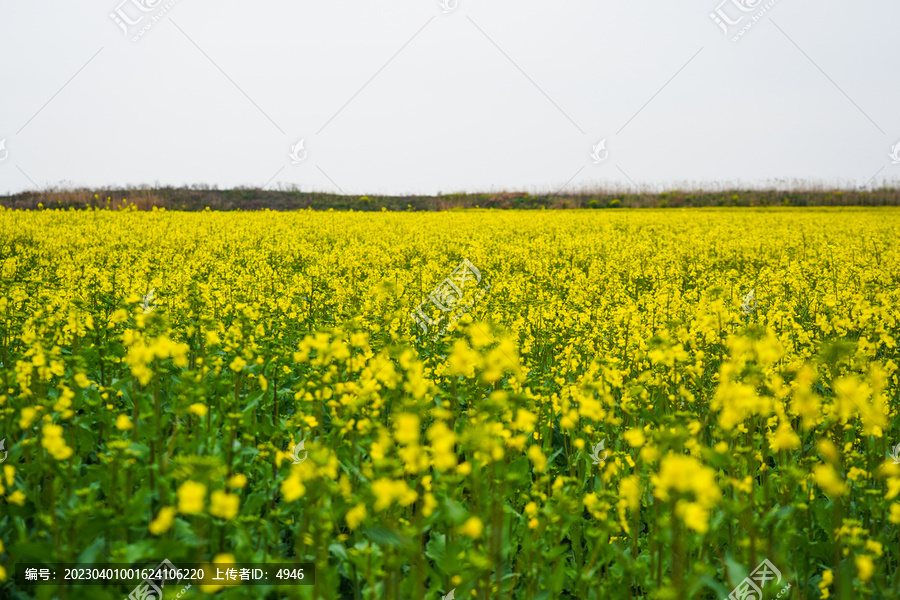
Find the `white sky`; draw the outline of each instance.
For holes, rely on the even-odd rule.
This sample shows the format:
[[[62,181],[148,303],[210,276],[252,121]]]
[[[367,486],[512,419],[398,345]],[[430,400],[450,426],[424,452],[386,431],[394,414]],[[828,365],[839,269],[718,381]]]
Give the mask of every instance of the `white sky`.
[[[446,0],[454,9],[444,15],[439,0],[348,1],[344,0],[142,0],[152,11],[139,11],[140,0],[42,1],[0,0],[0,141],[0,192],[13,193],[37,188],[159,185],[264,186],[363,194],[509,190],[551,191],[597,187],[690,189],[728,184],[785,185],[797,180],[852,187],[898,182],[900,167],[888,156],[900,139],[900,50],[897,45],[900,1],[884,0],[851,3],[834,0],[725,0],[720,12],[733,20],[745,15],[727,36],[710,17],[722,0]],[[131,20],[145,16],[126,36],[109,15],[117,10]],[[129,38],[172,2],[168,11],[135,43]],[[609,157],[594,165],[592,147],[605,138]],[[730,38],[759,11],[767,11],[736,43]],[[305,160],[292,165],[291,147],[303,139]],[[743,13],[736,4],[755,7]]]

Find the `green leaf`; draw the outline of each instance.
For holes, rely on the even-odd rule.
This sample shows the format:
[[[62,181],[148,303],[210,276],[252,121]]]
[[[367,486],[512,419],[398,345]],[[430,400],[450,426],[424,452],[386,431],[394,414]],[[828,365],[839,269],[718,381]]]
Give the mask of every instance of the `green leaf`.
[[[342,544],[330,544],[329,549],[330,553],[334,554],[334,555],[343,560],[348,560],[348,555],[346,550]]]
[[[443,504],[449,518],[454,524],[460,524],[468,518],[468,513],[460,504],[449,498],[445,498]]]
[[[702,597],[702,595],[697,592],[704,586],[713,590],[716,597],[719,598],[727,598],[731,592],[731,591],[721,584],[708,574],[705,574],[699,578],[695,584],[690,590],[689,597],[694,598]]]
[[[126,547],[125,558],[125,562],[132,564],[142,561],[149,560],[155,560],[157,551],[153,540],[145,540],[134,544],[130,544]]]
[[[78,557],[77,562],[90,564],[95,563],[105,543],[105,537],[97,537]]]
[[[730,551],[725,552],[725,561],[728,571],[728,580],[735,582],[740,582],[748,576],[749,570],[743,565],[736,561]]]
[[[425,553],[427,557],[439,565],[445,561],[446,555],[446,535],[438,533],[432,532],[429,540],[426,545]]]
[[[509,463],[507,469],[506,476],[509,481],[525,482],[530,480],[530,464],[528,459],[524,456],[520,456]]]
[[[362,533],[374,542],[382,546],[403,547],[408,546],[412,543],[408,538],[401,536],[393,531],[383,527],[365,529]]]
[[[249,395],[249,401],[242,411],[242,412],[246,412],[257,407],[260,401],[263,397],[265,393],[261,390],[257,390]]]

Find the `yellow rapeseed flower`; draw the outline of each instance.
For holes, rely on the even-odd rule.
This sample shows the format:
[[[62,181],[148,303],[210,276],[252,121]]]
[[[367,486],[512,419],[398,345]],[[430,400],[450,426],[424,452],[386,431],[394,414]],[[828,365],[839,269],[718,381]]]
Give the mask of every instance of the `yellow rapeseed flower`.
[[[46,424],[42,429],[41,444],[55,459],[61,461],[66,460],[72,456],[74,452],[73,449],[67,446],[63,437],[63,427],[53,424]]]
[[[538,472],[545,472],[547,467],[548,461],[541,449],[538,445],[531,445],[526,453],[534,465],[534,469]]]
[[[419,436],[420,420],[418,416],[408,413],[404,413],[396,416],[394,423],[394,436],[396,441],[401,444],[410,444],[419,440]]]
[[[149,524],[149,531],[154,535],[160,535],[170,529],[174,521],[176,510],[174,507],[163,507],[160,510],[156,518]]]
[[[191,481],[187,481],[178,488],[176,493],[178,498],[178,511],[184,514],[196,514],[203,511],[205,504],[206,486],[201,483]]]
[[[480,538],[483,532],[484,527],[482,521],[478,517],[472,516],[459,528],[459,534],[475,539]]]
[[[227,520],[231,520],[238,514],[240,505],[240,497],[236,494],[231,494],[221,490],[214,490],[210,497],[210,507],[209,511],[211,515]]]
[[[246,486],[247,482],[247,478],[244,474],[238,473],[229,478],[226,483],[227,487],[234,489],[242,489]]]
[[[281,492],[286,502],[292,502],[304,496],[306,492],[306,488],[299,476],[292,473],[281,485]]]
[[[870,556],[863,554],[855,556],[855,562],[859,579],[864,582],[868,582],[871,578],[875,570],[874,562]]]
[[[646,442],[646,438],[642,429],[638,428],[634,428],[626,431],[623,436],[628,444],[633,447],[638,447],[642,446]]]
[[[847,491],[847,486],[832,465],[828,464],[819,464],[814,467],[813,472],[813,476],[816,483],[830,496],[843,496]]]
[[[356,530],[360,524],[367,516],[367,510],[365,504],[357,504],[346,513],[345,520],[348,526],[352,530]]]
[[[19,427],[24,430],[30,428],[37,416],[37,412],[34,408],[30,407],[24,407],[21,411],[21,417],[19,421]]]

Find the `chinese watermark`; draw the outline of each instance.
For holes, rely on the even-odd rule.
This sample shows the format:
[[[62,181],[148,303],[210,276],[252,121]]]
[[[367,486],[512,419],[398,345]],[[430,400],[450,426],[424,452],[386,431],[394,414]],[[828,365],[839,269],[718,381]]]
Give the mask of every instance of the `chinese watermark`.
[[[757,300],[755,298],[755,287],[750,292],[743,297],[742,300],[741,308],[745,315],[748,315],[752,312],[757,308],[758,304]]]
[[[892,460],[892,464],[900,465],[900,444],[893,447],[891,452],[890,452],[889,456]],[[0,449],[2,449],[2,443],[0,443]]]
[[[305,438],[300,440],[300,442],[293,446],[292,452],[291,456],[293,464],[299,464],[305,461],[308,455],[308,451],[305,450]],[[303,456],[301,459],[299,455],[302,451]]]
[[[891,152],[889,156],[892,160],[892,164],[897,165],[895,164],[900,164],[900,142],[899,142],[891,148]],[[0,142],[0,149],[2,149],[2,142]]]
[[[148,314],[157,308],[157,305],[154,298],[155,292],[155,288],[152,288],[149,293],[143,296],[142,303],[141,307],[144,314]]]
[[[2,440],[0,440],[0,451],[2,451],[2,458],[0,458],[0,463],[3,463],[6,459],[8,455],[8,451],[5,450],[6,437]]]
[[[768,582],[777,579],[774,584],[779,585],[782,580],[782,576],[780,572],[768,559],[764,559],[750,575],[742,581],[731,593],[726,600],[766,600],[763,596],[763,589]],[[779,599],[790,589],[791,585],[789,582],[774,598]]]
[[[490,283],[480,289],[469,302],[462,304],[465,288],[478,286],[482,280],[482,274],[468,259],[464,259],[454,271],[437,287],[429,294],[428,298],[420,303],[410,315],[422,330],[422,334],[429,334],[429,326],[436,326],[443,321],[446,315],[443,315],[436,319],[432,319],[422,308],[426,303],[430,302],[444,313],[455,313],[431,339],[436,341],[454,323],[460,318],[491,288]]]
[[[123,32],[126,37],[130,37],[132,42],[138,42],[179,0],[168,0],[164,4],[162,0],[122,0],[109,15],[114,22]]]
[[[606,148],[606,138],[605,138],[592,147],[592,151],[589,156],[593,159],[593,164],[600,164],[608,158],[609,154],[608,150]]]
[[[179,570],[167,559],[165,559],[152,570],[150,575],[142,582],[127,596],[125,600],[163,600],[163,588],[165,587],[167,579],[173,579],[168,575],[175,575]],[[178,594],[175,598],[179,598],[192,586],[189,582]],[[180,579],[171,583],[177,585]]]
[[[440,0],[440,7],[442,10],[442,14],[447,14],[451,12],[457,8],[459,4],[459,0]]]
[[[291,147],[291,152],[288,154],[292,161],[292,164],[298,164],[306,159],[308,155],[308,153],[304,148],[305,137]]]
[[[734,34],[730,41],[736,42],[776,4],[779,0],[770,0],[763,5],[763,0],[723,0],[709,16],[723,31],[726,36]],[[731,9],[725,10],[725,5],[730,5]],[[735,32],[734,28],[740,28]],[[748,14],[756,12],[752,15]]]
[[[0,162],[4,162],[8,158],[9,154],[5,146],[7,138],[3,138],[0,142]],[[900,146],[900,144],[897,145]]]
[[[592,460],[592,464],[597,465],[601,464],[605,461],[608,456],[608,451],[605,450],[605,440],[601,440],[601,442],[596,445],[592,447],[592,451],[588,454]],[[603,455],[601,458],[600,453],[603,450]]]

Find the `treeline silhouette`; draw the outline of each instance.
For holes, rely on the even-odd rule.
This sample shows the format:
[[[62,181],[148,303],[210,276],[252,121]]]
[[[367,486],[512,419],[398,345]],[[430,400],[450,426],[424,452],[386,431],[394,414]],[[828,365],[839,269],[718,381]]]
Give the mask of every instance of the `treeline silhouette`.
[[[8,209],[36,210],[45,209],[70,209],[150,210],[154,208],[172,211],[200,211],[208,209],[218,211],[292,210],[431,211],[478,208],[535,210],[645,208],[819,206],[897,206],[900,202],[900,191],[894,188],[866,190],[776,189],[738,189],[723,191],[676,191],[644,193],[630,193],[586,190],[547,194],[520,192],[464,193],[396,196],[384,195],[346,195],[294,190],[267,190],[247,188],[220,190],[196,185],[188,188],[89,189],[32,191],[0,197],[0,204]]]

